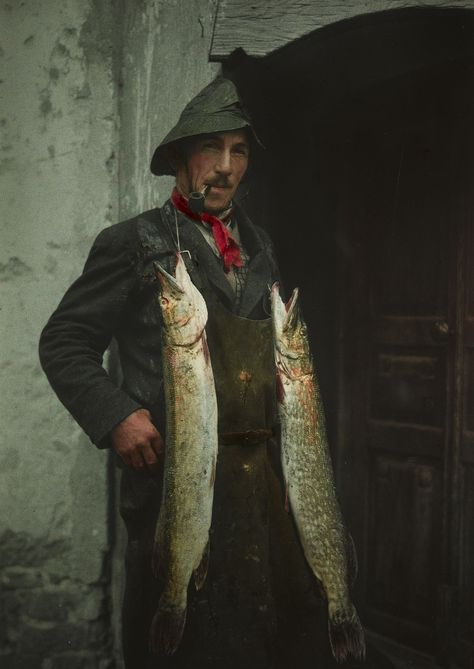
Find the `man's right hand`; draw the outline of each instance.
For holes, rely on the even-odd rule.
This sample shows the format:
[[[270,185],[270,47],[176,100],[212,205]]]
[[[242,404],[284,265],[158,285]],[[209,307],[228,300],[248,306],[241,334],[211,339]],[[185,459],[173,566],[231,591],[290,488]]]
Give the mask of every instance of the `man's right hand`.
[[[155,473],[159,468],[159,458],[164,454],[164,444],[160,434],[151,421],[151,415],[147,409],[139,409],[127,417],[112,430],[111,435],[112,446],[125,464],[141,471],[147,469]]]

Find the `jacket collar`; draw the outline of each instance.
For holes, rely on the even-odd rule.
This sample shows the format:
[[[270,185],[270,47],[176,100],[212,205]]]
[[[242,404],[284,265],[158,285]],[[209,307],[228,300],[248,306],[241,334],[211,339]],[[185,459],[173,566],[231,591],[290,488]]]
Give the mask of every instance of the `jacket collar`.
[[[170,200],[163,205],[162,213],[173,237],[176,241],[176,221],[178,226],[181,252],[188,251],[192,258],[204,272],[225,306],[232,312],[234,301],[234,293],[222,269],[222,262],[215,254],[194,221],[175,209]],[[265,251],[262,239],[257,230],[240,206],[236,205],[234,211],[242,242],[249,256],[248,274],[244,288],[238,315],[245,317],[249,315],[264,295],[271,278],[271,269]]]

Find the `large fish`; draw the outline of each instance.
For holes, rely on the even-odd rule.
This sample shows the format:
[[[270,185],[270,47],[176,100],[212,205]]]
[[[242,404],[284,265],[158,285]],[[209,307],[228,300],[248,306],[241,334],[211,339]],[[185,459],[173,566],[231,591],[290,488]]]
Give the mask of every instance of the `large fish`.
[[[202,587],[207,571],[217,448],[217,406],[215,388],[205,329],[207,321],[207,308],[203,297],[191,281],[182,258],[178,253],[175,278],[157,264],[156,269],[161,285],[160,302],[163,318],[163,367],[167,421],[163,497],[156,529],[153,553],[153,567],[155,574],[163,580],[164,586],[151,627],[150,646],[155,653],[173,654],[181,641],[186,618],[188,585],[193,574],[196,588]]]
[[[329,636],[333,654],[338,663],[350,658],[361,660],[365,657],[364,633],[349,592],[349,566],[351,547],[350,539],[344,525],[336,495],[331,461],[327,441],[323,408],[318,385],[312,362],[306,326],[301,316],[298,303],[298,288],[294,291],[287,305],[280,298],[278,283],[272,287],[272,317],[274,336],[278,403],[281,426],[281,456],[287,496],[292,511],[306,559],[323,588],[328,602]]]

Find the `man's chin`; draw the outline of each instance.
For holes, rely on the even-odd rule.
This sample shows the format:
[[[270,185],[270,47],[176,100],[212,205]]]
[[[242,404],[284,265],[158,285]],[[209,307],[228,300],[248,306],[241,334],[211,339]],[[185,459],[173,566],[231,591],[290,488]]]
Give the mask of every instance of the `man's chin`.
[[[220,213],[226,210],[231,205],[231,200],[229,199],[222,200],[218,202],[214,201],[209,201],[207,197],[205,200],[204,207],[205,211],[212,215],[216,216]]]

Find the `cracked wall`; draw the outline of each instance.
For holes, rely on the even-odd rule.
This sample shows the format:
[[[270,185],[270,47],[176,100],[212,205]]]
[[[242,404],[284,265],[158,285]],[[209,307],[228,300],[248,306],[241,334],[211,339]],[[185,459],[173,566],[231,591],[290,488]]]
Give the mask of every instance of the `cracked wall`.
[[[0,280],[3,296],[0,310],[2,345],[0,353],[2,437],[0,452],[0,666],[5,669],[93,669],[121,666],[120,657],[113,658],[113,638],[119,624],[119,605],[123,563],[123,536],[113,516],[113,483],[106,453],[93,448],[51,391],[38,363],[37,344],[41,329],[71,281],[80,273],[93,239],[103,227],[162,202],[168,197],[173,180],[153,177],[148,168],[154,145],[170,130],[185,103],[215,76],[219,66],[207,63],[216,1],[212,0],[7,0],[0,7],[0,95],[4,102],[0,116],[0,165],[1,217]],[[115,530],[121,540],[112,545]]]
[[[220,65],[208,62],[214,17],[217,0],[163,0],[159,2],[151,0],[138,0],[125,3],[123,58],[120,107],[121,127],[120,178],[120,217],[125,218],[164,202],[170,195],[173,180],[168,177],[154,177],[148,169],[154,149],[176,122],[180,113],[189,100],[218,74]]]
[[[14,0],[1,3],[0,93],[3,103],[0,118],[0,186],[2,194],[0,264],[2,339],[1,355],[2,389],[1,395],[2,437],[0,456],[0,589],[0,667],[38,667],[42,669],[110,666],[110,619],[107,581],[110,561],[107,456],[90,446],[53,394],[39,366],[37,347],[40,330],[69,284],[81,270],[91,241],[103,226],[117,219],[117,88],[114,56],[116,52],[113,1],[85,2],[78,0]]]

